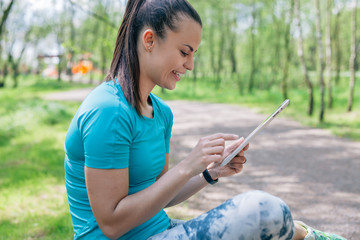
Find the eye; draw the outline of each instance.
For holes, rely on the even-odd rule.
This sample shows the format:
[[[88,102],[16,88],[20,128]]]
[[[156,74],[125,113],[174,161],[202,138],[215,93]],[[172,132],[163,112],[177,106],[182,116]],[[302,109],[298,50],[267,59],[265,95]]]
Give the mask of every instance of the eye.
[[[180,51],[182,56],[186,57],[188,54],[189,56],[189,54],[181,50]]]

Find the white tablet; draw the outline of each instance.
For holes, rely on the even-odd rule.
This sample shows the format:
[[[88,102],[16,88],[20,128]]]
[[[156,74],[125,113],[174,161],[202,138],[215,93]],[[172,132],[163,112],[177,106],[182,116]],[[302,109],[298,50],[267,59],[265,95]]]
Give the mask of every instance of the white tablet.
[[[288,99],[287,99],[267,118],[252,132],[247,136],[242,144],[238,147],[230,154],[225,158],[221,164],[221,166],[224,166],[225,165],[237,155],[257,134],[259,132],[264,128],[289,104],[290,100]]]

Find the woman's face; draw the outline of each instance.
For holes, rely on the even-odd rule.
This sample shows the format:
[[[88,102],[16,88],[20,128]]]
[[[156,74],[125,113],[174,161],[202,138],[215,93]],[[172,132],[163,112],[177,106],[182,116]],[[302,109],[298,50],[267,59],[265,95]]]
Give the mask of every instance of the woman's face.
[[[178,27],[176,32],[169,30],[168,29],[164,39],[157,37],[151,29],[145,29],[141,39],[142,41],[139,57],[140,65],[140,78],[143,78],[153,84],[171,90],[175,88],[177,82],[181,80],[182,75],[184,75],[187,70],[192,70],[194,66],[194,54],[197,50],[202,38],[202,29],[199,23],[187,17],[182,17],[177,24]]]

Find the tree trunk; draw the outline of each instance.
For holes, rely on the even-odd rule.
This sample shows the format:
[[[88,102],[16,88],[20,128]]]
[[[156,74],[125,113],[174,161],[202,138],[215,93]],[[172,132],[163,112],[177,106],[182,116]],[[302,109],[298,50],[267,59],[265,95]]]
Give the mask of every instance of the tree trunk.
[[[73,75],[72,71],[74,55],[75,35],[75,31],[74,20],[75,10],[72,2],[70,0],[70,17],[71,15],[70,22],[70,44],[71,44],[69,52],[67,67],[67,74],[71,83],[73,80]]]
[[[1,72],[1,69],[0,71],[0,88],[3,88],[4,86],[5,80],[4,73]],[[0,43],[0,65],[1,67],[1,62],[2,50],[2,46]],[[6,65],[7,64],[3,65],[6,66]]]
[[[209,29],[209,42],[210,48],[209,46],[210,52],[210,59],[211,67],[212,79],[215,75],[216,69],[215,61],[215,57],[214,38],[214,31],[215,27],[212,19]],[[213,18],[215,18],[214,15]]]
[[[319,118],[320,122],[324,122],[325,106],[325,98],[324,100],[325,95],[325,91],[324,72],[324,56],[322,38],[321,21],[321,17],[319,0],[315,0],[316,10],[316,30],[317,44],[318,54],[319,80],[320,86],[321,100],[320,113]]]
[[[237,72],[237,66],[236,49],[236,32],[232,31],[232,27],[235,26],[236,26],[236,17],[233,17],[232,21],[231,19],[232,24],[230,26],[229,30],[230,42],[229,51],[229,55],[231,66],[231,73],[234,74]]]
[[[335,65],[336,63],[335,72],[336,70],[335,79],[335,84],[338,84],[340,80],[341,61],[342,59],[341,45],[339,35],[340,37],[340,25],[339,23],[340,19],[341,11],[339,8],[338,11],[336,14],[334,30],[333,34],[334,38],[335,46]]]
[[[6,76],[7,78],[8,72],[8,67],[6,62],[3,67],[3,77],[2,75],[3,80],[1,81],[0,82],[0,88],[4,88],[5,86]]]
[[[61,82],[61,78],[62,66],[62,62],[61,47],[61,40],[59,39],[59,35],[57,38],[58,50],[58,57],[59,61],[57,66],[58,72],[58,76],[57,78],[58,82]]]
[[[279,70],[280,69],[282,68],[280,59],[280,52],[281,46],[280,39],[276,37],[276,41],[274,45],[273,52],[274,56],[271,67],[271,78],[267,85],[267,88],[270,89],[272,85],[276,82],[278,76]],[[275,24],[275,31],[274,31],[276,36],[280,36],[281,35],[281,31],[279,22],[276,18],[275,9],[275,7],[273,7],[272,12],[272,20]],[[274,6],[276,4],[275,2]]]
[[[288,22],[286,26],[286,30],[284,36],[285,48],[286,56],[283,69],[283,76],[281,86],[284,100],[288,98],[287,86],[288,88],[288,80],[289,64],[291,56],[290,41],[291,29],[291,25],[293,17],[293,4],[292,0],[290,4],[291,4],[289,12],[290,12],[290,16],[288,20]]]
[[[10,64],[12,69],[13,75],[13,79],[14,83],[13,88],[17,88],[18,84],[19,68],[19,67],[21,60],[26,48],[26,43],[21,50],[19,58],[16,60],[14,59],[12,54],[10,53],[12,52],[11,50],[8,57],[8,61]]]
[[[334,0],[328,0],[327,3],[327,14],[326,33],[326,65],[328,81],[328,108],[332,109],[333,104],[332,87],[332,59],[331,40],[331,19],[332,5],[332,1]]]
[[[348,108],[348,112],[352,111],[354,92],[355,82],[356,78],[355,74],[356,50],[356,16],[357,4],[357,0],[353,0],[352,4],[353,4],[351,32],[352,36],[351,37],[351,54],[349,62],[350,70],[350,78],[349,91]]]
[[[253,91],[255,74],[256,70],[255,61],[255,39],[255,28],[256,14],[255,3],[253,3],[252,16],[252,20],[250,37],[251,41],[250,43],[251,47],[251,70],[249,80],[248,92],[251,94]]]
[[[219,89],[221,85],[222,80],[221,73],[223,69],[223,62],[225,43],[225,35],[228,35],[223,31],[226,30],[222,27],[221,29],[220,27],[220,34],[219,47],[218,58],[218,62],[216,70],[216,89]],[[226,22],[224,18],[224,15],[220,9],[220,26],[222,26],[224,22]]]
[[[16,0],[11,0],[11,1],[3,13],[0,21],[0,39],[2,39],[1,34],[2,36],[2,32],[4,28],[4,26],[9,15],[15,1]]]
[[[313,87],[311,81],[310,81],[306,65],[305,60],[303,48],[303,37],[301,25],[300,11],[299,0],[294,0],[294,7],[297,25],[297,26],[299,33],[298,55],[299,56],[303,71],[305,83],[307,84],[308,88],[309,97],[308,114],[310,117],[313,113],[314,98],[313,97]]]

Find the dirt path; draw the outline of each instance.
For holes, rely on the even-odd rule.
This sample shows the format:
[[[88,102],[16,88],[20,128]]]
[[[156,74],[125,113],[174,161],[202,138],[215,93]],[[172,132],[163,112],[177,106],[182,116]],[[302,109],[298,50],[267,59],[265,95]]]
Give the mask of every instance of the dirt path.
[[[243,171],[240,175],[220,180],[218,184],[208,187],[173,211],[181,215],[185,213],[195,216],[216,206],[228,198],[242,192],[254,189],[260,189],[280,197],[290,206],[294,218],[302,220],[318,228],[344,235],[349,239],[358,239],[360,235],[360,143],[335,137],[323,130],[304,127],[292,120],[277,118],[253,141],[247,154],[248,160]],[[171,153],[175,161],[183,159],[200,137],[218,132],[233,133],[246,136],[267,116],[258,114],[248,109],[232,105],[177,101],[167,102],[173,110],[174,118]]]
[[[236,176],[220,180],[218,184],[208,187],[181,205],[168,210],[175,216],[191,218],[198,215],[216,206],[234,195],[250,190],[257,189],[266,191],[283,199],[290,207],[294,218],[301,220],[320,229],[337,233],[349,239],[359,239],[360,233],[360,143],[351,141],[333,136],[324,130],[305,127],[294,121],[282,118],[277,118],[252,143],[247,154],[247,162],[242,173]],[[231,105],[178,101],[169,101],[168,103],[173,110],[174,120],[171,148],[172,165],[185,157],[195,145],[200,137],[218,132],[233,133],[246,136],[267,116],[255,113],[249,109]],[[72,92],[64,97],[75,96],[77,92]],[[60,95],[53,99],[61,101]],[[82,96],[86,95],[82,89]]]

